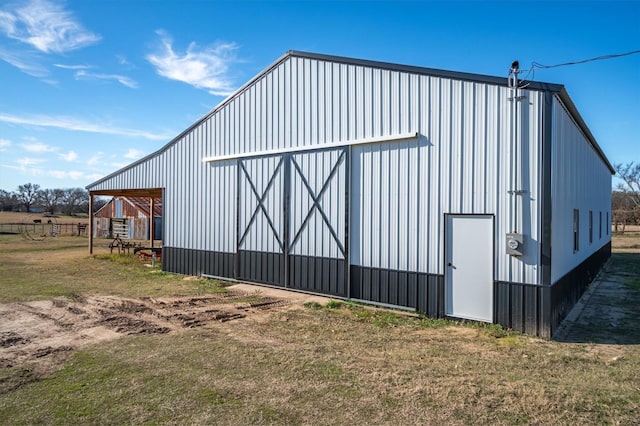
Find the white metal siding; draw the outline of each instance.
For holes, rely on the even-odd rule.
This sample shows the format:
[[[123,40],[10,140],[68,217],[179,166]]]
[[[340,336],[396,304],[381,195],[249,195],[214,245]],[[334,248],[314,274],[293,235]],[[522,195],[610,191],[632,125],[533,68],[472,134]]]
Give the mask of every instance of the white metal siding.
[[[425,76],[406,77],[401,73],[390,73],[385,95],[378,93],[380,99],[402,99],[406,101],[391,109],[390,128],[404,130],[403,126],[414,125],[421,137],[415,141],[354,147],[352,158],[352,192],[351,263],[364,266],[443,274],[444,213],[496,215],[496,280],[537,284],[537,266],[539,259],[539,168],[542,110],[542,93],[522,91],[523,98],[515,111],[509,89],[486,84],[465,82]],[[524,233],[526,240],[525,256],[518,258],[505,255],[505,234],[513,231]],[[510,195],[509,190],[524,190],[524,195]]]
[[[606,229],[606,217],[608,212],[610,218],[611,198],[611,172],[566,111],[562,103],[558,98],[554,98],[553,107],[552,150],[552,232],[551,244],[552,250],[551,283],[555,282],[577,266],[611,240],[610,231]],[[579,250],[574,253],[573,240],[573,209],[579,209]],[[589,243],[589,210],[593,211],[594,223],[593,242]],[[601,239],[598,230],[600,211],[603,218],[603,230]]]
[[[539,159],[540,155],[542,92],[521,91],[525,98],[514,112],[509,88],[384,69],[290,56],[267,72],[161,153],[91,188],[97,189],[165,187],[165,244],[176,247],[233,252],[236,247],[236,170],[234,160],[211,165],[201,161],[205,157],[336,143],[419,131],[420,136],[416,141],[391,142],[352,148],[350,259],[356,265],[443,274],[444,213],[495,214],[496,280],[536,283],[539,251]],[[294,253],[337,257],[335,241],[317,216],[311,225],[315,230],[292,248]],[[515,231],[525,233],[526,255],[521,259],[504,255],[505,233]],[[248,242],[247,249],[277,251],[273,241],[260,222]],[[326,172],[327,154],[304,154],[305,168],[319,178]],[[344,209],[326,197],[335,192],[333,186],[321,203],[336,223],[345,223]],[[508,190],[526,190],[525,196],[509,195]],[[346,185],[346,176],[340,176],[335,185]],[[249,211],[241,211],[241,221],[246,222]]]
[[[202,231],[206,238],[205,250],[220,252],[236,252],[236,205],[235,198],[237,182],[236,165],[235,161],[210,164],[211,173],[210,184],[205,187],[204,193],[209,199],[202,215]]]

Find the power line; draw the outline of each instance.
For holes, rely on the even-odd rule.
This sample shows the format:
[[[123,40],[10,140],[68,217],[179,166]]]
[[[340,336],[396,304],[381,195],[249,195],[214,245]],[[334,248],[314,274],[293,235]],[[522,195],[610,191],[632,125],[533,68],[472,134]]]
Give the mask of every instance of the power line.
[[[511,75],[514,71],[514,65],[515,67],[516,73],[523,72],[527,73],[525,77],[517,84],[518,88],[526,88],[529,84],[529,82],[535,78],[535,69],[546,69],[579,64],[595,61],[604,60],[627,56],[640,53],[640,50],[635,50],[624,53],[605,55],[587,59],[551,65],[544,65],[534,61],[531,64],[531,68],[524,70],[517,70],[517,61],[513,63],[508,75]],[[524,85],[520,85],[521,83],[525,83]]]
[[[627,56],[640,53],[640,50],[634,50],[636,51],[625,52],[627,53],[605,55],[578,61],[568,62],[559,64],[551,65],[544,65],[537,62],[532,62],[531,66],[531,70],[536,68],[543,69],[553,68],[562,66],[566,66],[580,64],[594,61],[603,60]]]

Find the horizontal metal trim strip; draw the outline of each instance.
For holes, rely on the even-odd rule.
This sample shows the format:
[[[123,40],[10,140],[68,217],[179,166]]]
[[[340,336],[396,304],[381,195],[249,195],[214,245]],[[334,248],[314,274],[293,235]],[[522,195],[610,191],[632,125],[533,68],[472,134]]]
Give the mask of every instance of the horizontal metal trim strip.
[[[368,305],[372,305],[389,308],[407,311],[413,312],[417,312],[417,309],[415,308],[405,306],[390,304],[363,299],[350,298],[345,300],[361,303]]]
[[[201,274],[200,277],[221,281],[231,282],[236,283],[242,283],[253,284],[250,282],[242,280],[238,280],[234,278],[225,277],[216,275],[206,274]]]
[[[334,299],[347,300],[345,297],[310,291],[293,287],[285,286],[280,286],[262,282],[252,281],[239,279],[237,280],[230,280],[233,282],[242,283],[262,287],[270,288],[284,291],[293,292],[326,298],[327,299]]]
[[[418,138],[419,132],[410,132],[408,133],[402,133],[395,135],[388,135],[371,138],[359,139],[345,142],[333,143],[278,149],[272,150],[233,154],[219,156],[205,157],[201,160],[204,162],[216,162],[242,158],[247,158],[269,156],[279,155],[289,153],[300,153],[319,150],[332,150],[345,147],[360,145],[390,142],[399,142]]]
[[[540,284],[522,283],[506,281],[499,280],[495,280],[493,285],[498,284],[513,286],[532,287],[537,288],[544,287],[548,287],[548,286]]]

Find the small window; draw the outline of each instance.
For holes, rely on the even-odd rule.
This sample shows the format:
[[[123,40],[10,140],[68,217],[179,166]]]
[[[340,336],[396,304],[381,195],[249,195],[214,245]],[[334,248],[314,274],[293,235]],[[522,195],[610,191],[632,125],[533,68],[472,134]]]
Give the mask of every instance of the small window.
[[[573,249],[574,253],[579,251],[579,210],[574,208],[573,213]]]
[[[602,239],[602,212],[599,212],[599,239]]]
[[[590,209],[589,214],[589,244],[592,244],[593,242],[593,213]]]

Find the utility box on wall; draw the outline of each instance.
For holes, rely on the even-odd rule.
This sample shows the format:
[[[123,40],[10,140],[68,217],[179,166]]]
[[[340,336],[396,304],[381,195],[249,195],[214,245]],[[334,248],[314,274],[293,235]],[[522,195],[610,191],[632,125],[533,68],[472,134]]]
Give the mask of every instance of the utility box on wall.
[[[524,251],[524,242],[523,235],[518,233],[506,233],[506,254],[513,256],[522,256]]]

